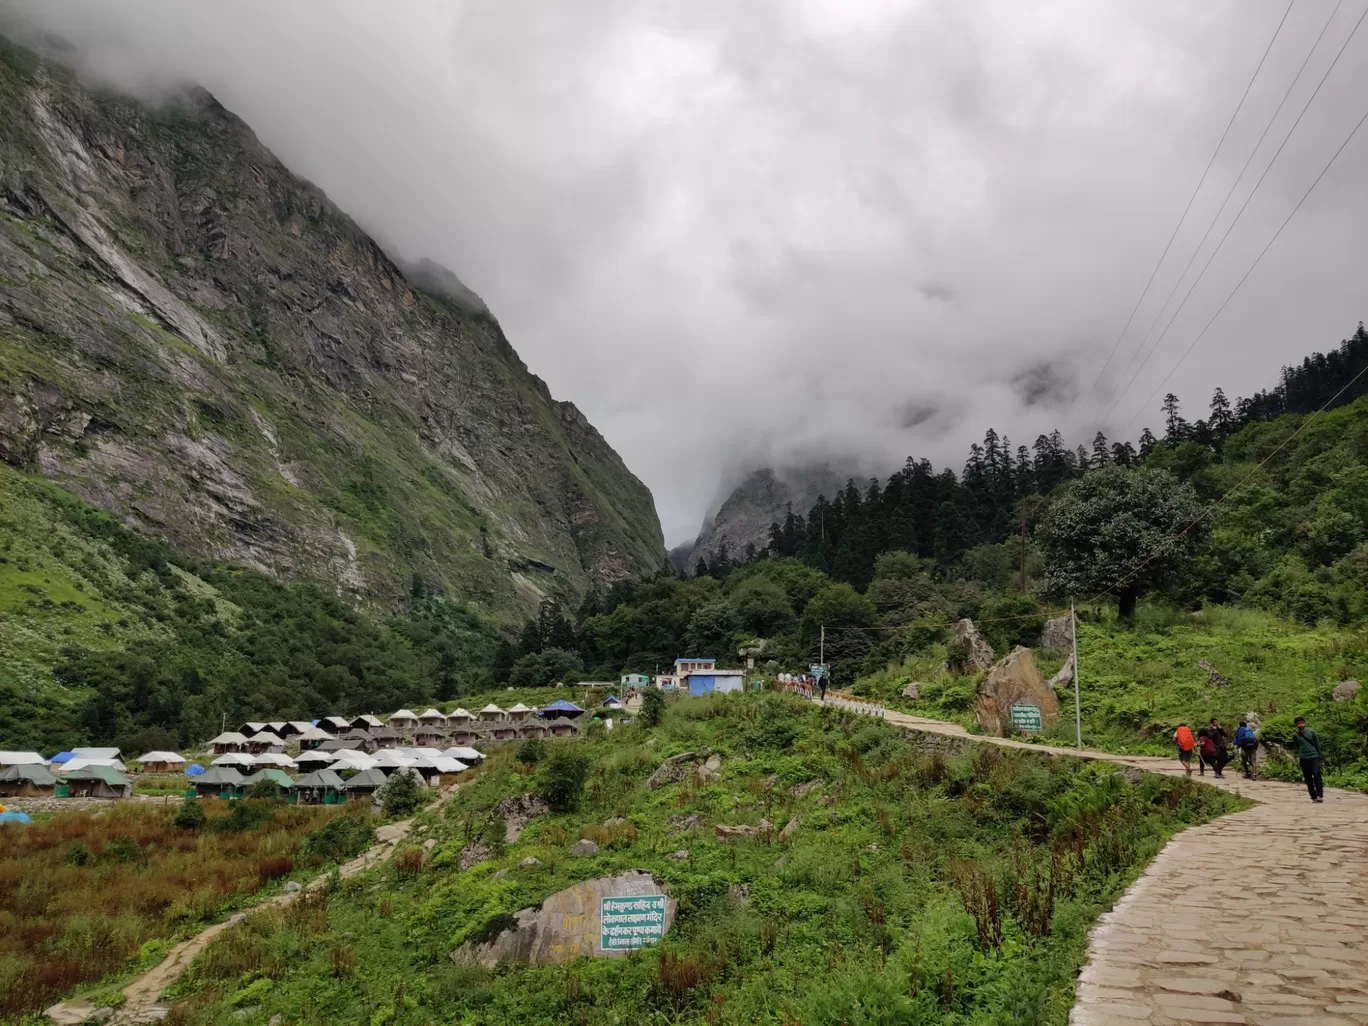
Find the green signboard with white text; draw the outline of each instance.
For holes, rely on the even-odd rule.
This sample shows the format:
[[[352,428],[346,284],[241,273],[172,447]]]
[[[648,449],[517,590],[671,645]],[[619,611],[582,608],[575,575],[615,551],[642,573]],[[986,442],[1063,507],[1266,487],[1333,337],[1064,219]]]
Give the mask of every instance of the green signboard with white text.
[[[1042,730],[1042,716],[1040,707],[1036,705],[1024,704],[1013,704],[1010,708],[1011,722],[1014,730],[1022,732],[1038,732]]]
[[[654,944],[663,938],[666,927],[667,899],[665,895],[646,895],[642,896],[608,897],[601,898],[601,947],[604,952],[636,949]]]

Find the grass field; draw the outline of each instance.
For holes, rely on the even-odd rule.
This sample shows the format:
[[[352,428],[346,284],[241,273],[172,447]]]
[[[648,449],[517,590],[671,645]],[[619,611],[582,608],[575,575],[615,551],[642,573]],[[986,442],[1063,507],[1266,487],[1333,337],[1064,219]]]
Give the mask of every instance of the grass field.
[[[28,825],[0,825],[0,981],[0,1021],[10,1022],[40,1010],[72,990],[159,961],[173,940],[294,876],[306,876],[327,862],[329,853],[308,839],[338,815],[370,815],[362,809],[343,813],[328,809],[249,802],[224,803],[206,799],[207,822],[195,829],[175,825],[180,803],[115,802],[101,812],[64,812]]]
[[[1162,755],[1172,751],[1169,739],[1179,721],[1197,725],[1218,717],[1230,731],[1243,715],[1253,711],[1261,718],[1265,740],[1290,741],[1293,717],[1304,714],[1327,743],[1329,781],[1337,785],[1368,789],[1368,756],[1362,723],[1368,715],[1368,700],[1335,704],[1330,693],[1341,680],[1368,678],[1368,633],[1335,627],[1303,627],[1257,611],[1215,606],[1195,613],[1181,613],[1159,607],[1142,607],[1133,625],[1084,618],[1078,632],[1084,743],[1114,751]],[[938,645],[881,674],[860,681],[854,691],[878,697],[903,710],[973,725],[972,704],[979,677],[950,675],[940,669],[946,650]],[[1063,665],[1066,657],[1036,651],[1037,663],[1047,680]],[[1231,683],[1213,687],[1198,660],[1206,660]],[[910,702],[899,697],[907,682],[925,682],[919,701]],[[1060,740],[1073,741],[1072,716],[1053,735]],[[1072,688],[1060,693],[1069,714],[1072,710]]]
[[[1088,929],[1172,832],[1238,806],[1237,799],[1188,781],[1155,778],[1133,783],[1087,763],[991,749],[951,758],[923,754],[888,725],[772,694],[677,700],[654,730],[634,723],[601,739],[546,745],[539,765],[521,763],[514,748],[497,751],[481,775],[447,804],[430,857],[401,851],[389,866],[346,881],[305,908],[250,916],[244,928],[218,938],[181,982],[170,1020],[176,1026],[256,1026],[277,1015],[299,1024],[414,1026],[422,1024],[759,1023],[835,1026],[842,1023],[1064,1024]],[[681,910],[663,944],[626,958],[495,971],[452,964],[449,952],[571,883],[629,868],[649,870],[672,889]],[[587,782],[577,809],[534,820],[515,843],[504,843],[504,824],[493,811],[502,799],[541,787],[556,752],[587,757]],[[645,781],[666,755],[706,749],[722,755],[721,779],[648,788]],[[719,840],[715,824],[760,824],[774,825],[753,839]],[[569,857],[569,845],[584,836],[601,845],[594,857]],[[461,852],[478,841],[487,856],[462,871]]]

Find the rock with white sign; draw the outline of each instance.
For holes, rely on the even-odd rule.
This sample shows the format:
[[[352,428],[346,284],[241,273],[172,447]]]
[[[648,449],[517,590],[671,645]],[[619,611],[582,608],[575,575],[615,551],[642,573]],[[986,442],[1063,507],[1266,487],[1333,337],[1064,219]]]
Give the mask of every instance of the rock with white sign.
[[[979,688],[975,711],[980,727],[988,734],[1001,737],[1014,730],[1033,731],[1047,729],[1057,722],[1060,712],[1059,700],[1052,689],[1042,678],[1035,664],[1031,649],[1018,646],[1012,653],[994,665]]]
[[[615,957],[656,943],[670,929],[678,909],[667,888],[646,871],[633,870],[583,882],[549,896],[538,905],[516,912],[508,925],[485,942],[464,944],[450,955],[457,964],[478,964],[490,969],[503,965],[547,965],[564,963],[580,957]]]

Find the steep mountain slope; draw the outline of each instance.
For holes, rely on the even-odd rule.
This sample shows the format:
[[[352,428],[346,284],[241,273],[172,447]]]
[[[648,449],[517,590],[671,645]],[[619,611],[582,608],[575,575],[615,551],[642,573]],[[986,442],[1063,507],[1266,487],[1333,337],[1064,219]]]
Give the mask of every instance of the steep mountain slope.
[[[712,559],[725,547],[731,559],[744,556],[748,544],[761,551],[769,544],[769,529],[772,523],[784,521],[788,509],[804,517],[819,495],[834,497],[848,480],[830,466],[825,464],[779,471],[764,467],[753,471],[734,487],[714,512],[706,520],[692,546],[681,546],[670,553],[681,572],[692,572],[699,558]]]
[[[16,467],[39,471],[140,528],[202,557],[237,562],[281,576],[317,579],[365,596],[394,597],[414,589],[442,589],[509,616],[534,605],[543,593],[578,594],[594,581],[611,582],[656,571],[666,560],[650,493],[572,403],[555,401],[542,381],[528,371],[479,300],[447,271],[424,262],[413,281],[316,187],[295,177],[260,144],[247,126],[201,90],[155,110],[128,97],[91,90],[68,71],[0,41],[0,456]]]

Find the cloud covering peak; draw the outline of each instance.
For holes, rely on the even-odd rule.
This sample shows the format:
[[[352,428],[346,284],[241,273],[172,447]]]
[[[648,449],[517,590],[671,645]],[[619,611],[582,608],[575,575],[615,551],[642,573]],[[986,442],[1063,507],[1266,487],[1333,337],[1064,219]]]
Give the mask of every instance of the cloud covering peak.
[[[1285,3],[1044,0],[1036,4],[878,0],[698,0],[641,5],[620,0],[391,0],[387,2],[167,4],[154,0],[10,0],[18,15],[75,45],[93,73],[143,91],[194,79],[243,117],[284,161],[404,254],[450,267],[487,302],[533,370],[581,407],[655,493],[669,543],[692,536],[719,483],[743,469],[860,453],[863,464],[893,466],[909,453],[955,464],[990,424],[1019,444],[1055,427],[1072,428],[1071,442],[1124,425],[1194,337],[1359,117],[1368,89],[1368,30],[1354,40],[1170,334],[1104,426],[1105,401],[1334,5],[1305,1],[1294,7],[1175,249],[1096,395],[1087,393],[1285,9]],[[1368,307],[1362,239],[1368,216],[1368,138],[1352,144],[1173,382],[1194,415],[1217,383],[1234,396],[1275,383],[1278,366],[1345,336]],[[1234,198],[1241,202],[1361,11],[1345,4]]]

